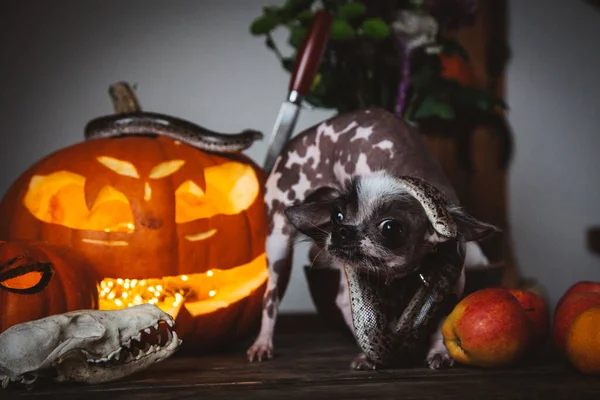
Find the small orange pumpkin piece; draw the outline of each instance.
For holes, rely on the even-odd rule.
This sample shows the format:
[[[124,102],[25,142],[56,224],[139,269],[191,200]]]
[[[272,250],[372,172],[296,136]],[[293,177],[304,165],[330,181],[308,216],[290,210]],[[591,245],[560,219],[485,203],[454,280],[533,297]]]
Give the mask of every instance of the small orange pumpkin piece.
[[[68,248],[39,242],[19,241],[0,241],[0,332],[14,325],[61,313],[82,309],[92,309],[97,307],[97,280],[89,263],[80,255]],[[35,288],[40,282],[49,277],[48,285],[36,293],[27,294],[28,289]],[[27,272],[29,266],[36,266],[43,267],[36,270]],[[50,271],[51,275],[45,275]]]

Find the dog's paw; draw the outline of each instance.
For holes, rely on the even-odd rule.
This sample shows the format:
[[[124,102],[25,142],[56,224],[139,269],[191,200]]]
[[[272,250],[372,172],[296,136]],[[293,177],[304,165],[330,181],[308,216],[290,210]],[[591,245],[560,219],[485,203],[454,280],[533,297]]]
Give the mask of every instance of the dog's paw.
[[[256,361],[260,362],[264,360],[268,360],[273,358],[273,347],[272,340],[259,338],[247,351],[248,361],[251,362]]]
[[[376,370],[376,366],[364,353],[360,353],[351,363],[351,369],[356,370]]]
[[[453,366],[455,361],[450,355],[447,350],[445,346],[435,346],[430,349],[427,355],[426,360],[429,368],[434,370],[440,369],[449,368]]]

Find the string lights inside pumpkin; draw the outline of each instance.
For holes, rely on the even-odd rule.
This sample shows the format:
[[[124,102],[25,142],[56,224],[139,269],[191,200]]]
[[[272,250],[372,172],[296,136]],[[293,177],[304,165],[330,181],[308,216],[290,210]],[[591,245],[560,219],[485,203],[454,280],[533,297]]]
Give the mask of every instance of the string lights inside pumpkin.
[[[226,270],[212,269],[205,272],[158,278],[142,279],[104,278],[98,286],[99,300],[99,309],[104,310],[115,310],[146,303],[153,304],[172,315],[177,316],[182,305],[186,305],[189,312],[193,315],[207,314],[221,308],[225,307],[246,296],[262,284],[267,277],[265,255],[263,254],[249,263],[235,268]]]

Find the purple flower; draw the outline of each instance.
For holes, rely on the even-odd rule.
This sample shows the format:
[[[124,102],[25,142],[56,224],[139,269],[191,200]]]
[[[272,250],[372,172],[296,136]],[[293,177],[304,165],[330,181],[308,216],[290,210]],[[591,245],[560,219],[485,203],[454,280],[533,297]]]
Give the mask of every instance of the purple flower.
[[[438,22],[441,26],[451,30],[473,25],[475,21],[477,12],[478,2],[477,0],[426,0],[426,9]]]

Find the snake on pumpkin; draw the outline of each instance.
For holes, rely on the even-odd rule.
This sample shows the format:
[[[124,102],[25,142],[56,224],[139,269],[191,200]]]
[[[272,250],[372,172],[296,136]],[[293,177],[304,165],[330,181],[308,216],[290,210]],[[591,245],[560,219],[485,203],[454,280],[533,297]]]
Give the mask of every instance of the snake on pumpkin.
[[[263,133],[256,130],[249,129],[236,133],[227,134],[210,130],[185,120],[173,116],[152,112],[142,112],[130,86],[123,82],[119,82],[110,86],[109,91],[115,110],[116,114],[96,118],[88,122],[84,130],[84,135],[86,140],[101,138],[111,138],[125,136],[137,136],[160,135],[182,142],[205,151],[220,153],[238,153],[250,147],[255,141],[263,138]]]
[[[404,278],[388,282],[376,276],[344,266],[349,287],[352,316],[357,343],[371,364],[383,367],[394,366],[404,364],[408,365],[422,357],[422,351],[441,318],[450,311],[456,301],[454,294],[456,282],[460,277],[465,258],[465,243],[457,234],[457,227],[447,211],[443,197],[439,191],[422,180],[411,177],[402,177],[401,181],[405,189],[421,203],[436,232],[448,238],[445,242],[437,244],[435,251],[426,257],[421,266],[416,272]]]

